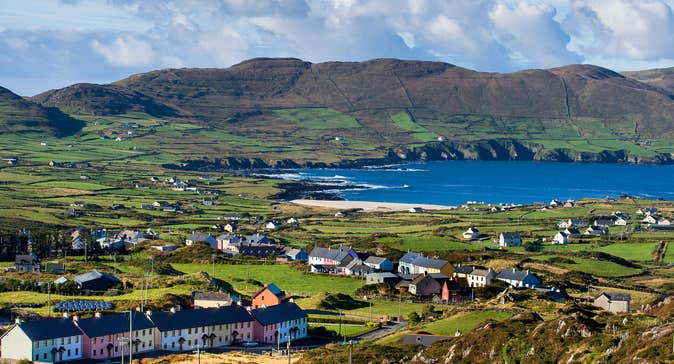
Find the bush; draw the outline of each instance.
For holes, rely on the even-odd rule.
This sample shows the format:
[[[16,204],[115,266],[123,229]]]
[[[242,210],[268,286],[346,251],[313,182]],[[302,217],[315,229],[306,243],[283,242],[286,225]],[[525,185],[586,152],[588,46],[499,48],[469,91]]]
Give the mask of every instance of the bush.
[[[525,242],[523,245],[525,250],[531,252],[537,252],[543,249],[543,242],[539,239],[533,241],[529,242]]]
[[[421,318],[417,312],[413,311],[408,315],[408,319],[410,323],[410,324],[415,325],[420,323],[421,322]]]
[[[361,308],[369,306],[368,302],[360,301],[356,300],[350,296],[346,294],[340,293],[335,294],[328,294],[318,305],[319,308],[328,310],[343,309],[349,310],[354,309]]]

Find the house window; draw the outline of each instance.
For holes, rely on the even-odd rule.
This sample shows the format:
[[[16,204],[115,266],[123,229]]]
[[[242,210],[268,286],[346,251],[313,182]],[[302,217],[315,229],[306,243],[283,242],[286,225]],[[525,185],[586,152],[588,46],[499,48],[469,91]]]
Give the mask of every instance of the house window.
[[[172,348],[175,348],[175,342],[172,342]]]
[[[36,354],[36,356],[35,360],[38,361],[39,359],[39,354]]]
[[[191,346],[191,340],[188,340],[188,346]]]
[[[103,355],[103,349],[100,349],[100,355]]]
[[[75,343],[79,343],[79,336],[76,336],[75,339]]]
[[[67,338],[67,343],[70,344],[71,344],[71,342],[72,338],[70,337]]]
[[[67,352],[67,356],[71,356],[71,349],[68,349]]]
[[[43,359],[46,359],[47,357],[47,353],[43,353]]]
[[[188,328],[188,334],[191,334],[191,328]]]
[[[39,348],[40,344],[40,342],[38,341],[36,341],[35,346],[37,348]]]
[[[79,350],[77,347],[75,350],[75,355],[78,355],[79,354]]]
[[[96,356],[96,352],[94,349],[93,354],[94,358]]]
[[[93,344],[96,344],[97,343],[97,339],[95,336],[92,341],[93,341]]]
[[[164,338],[168,337],[167,336],[167,332],[164,332]]]

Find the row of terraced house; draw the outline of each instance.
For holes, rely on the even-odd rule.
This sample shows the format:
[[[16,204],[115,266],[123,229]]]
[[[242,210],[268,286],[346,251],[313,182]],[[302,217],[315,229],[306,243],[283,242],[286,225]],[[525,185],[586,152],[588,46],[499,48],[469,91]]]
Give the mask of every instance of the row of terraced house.
[[[246,341],[253,341],[276,344],[307,337],[308,321],[307,314],[293,302],[288,300],[270,306],[262,305],[255,308],[236,305],[221,307],[185,310],[173,309],[167,312],[134,312],[103,314],[97,313],[91,318],[81,318],[77,316],[26,321],[17,321],[0,339],[0,359],[18,360],[27,359],[32,361],[49,363],[87,359],[106,360],[128,354],[130,340],[133,355],[161,350],[178,352],[190,350],[215,348],[233,345]]]

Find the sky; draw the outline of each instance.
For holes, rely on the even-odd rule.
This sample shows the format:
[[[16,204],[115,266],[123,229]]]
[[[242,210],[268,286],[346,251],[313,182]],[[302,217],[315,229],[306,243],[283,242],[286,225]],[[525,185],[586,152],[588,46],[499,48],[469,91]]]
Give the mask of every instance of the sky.
[[[108,83],[136,73],[165,68],[196,67],[227,67],[253,57],[294,57],[313,62],[334,61],[357,61],[389,57],[407,59],[442,61],[481,71],[508,72],[531,68],[547,68],[576,63],[594,64],[620,71],[674,67],[674,0],[311,0],[0,0],[0,85],[22,95],[30,95],[80,82]]]

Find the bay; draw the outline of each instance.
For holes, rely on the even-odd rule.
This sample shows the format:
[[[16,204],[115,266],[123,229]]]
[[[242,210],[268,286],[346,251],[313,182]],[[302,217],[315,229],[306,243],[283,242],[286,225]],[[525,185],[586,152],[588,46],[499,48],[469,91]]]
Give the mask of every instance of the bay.
[[[335,191],[343,199],[385,202],[417,203],[458,205],[470,201],[490,203],[508,203],[527,204],[537,202],[548,202],[553,199],[579,199],[587,197],[616,197],[627,195],[644,198],[655,198],[674,199],[674,165],[662,165],[526,162],[454,161],[441,161],[437,162],[416,163],[357,169],[301,169],[289,170],[275,176],[291,180],[308,180],[320,183],[351,186],[355,188]]]

